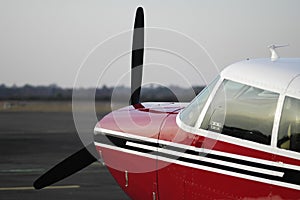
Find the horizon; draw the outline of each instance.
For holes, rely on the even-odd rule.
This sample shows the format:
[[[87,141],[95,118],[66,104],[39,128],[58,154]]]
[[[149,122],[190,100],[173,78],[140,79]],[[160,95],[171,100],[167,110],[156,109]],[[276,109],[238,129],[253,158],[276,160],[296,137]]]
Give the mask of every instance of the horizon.
[[[11,85],[7,85],[4,83],[0,83],[0,87],[13,88],[33,87],[49,87],[65,89],[85,89],[106,88],[110,89],[115,88],[123,88],[130,89],[130,86],[124,85],[118,85],[117,87],[113,86],[109,86],[105,85],[93,87],[76,87],[78,88],[70,87],[64,87],[57,84],[53,83],[46,85],[34,85],[26,83],[23,85],[19,85],[15,84]],[[190,88],[183,87],[179,85],[167,85],[167,86],[155,84],[149,85],[149,84],[147,85],[143,85],[142,88],[158,88],[162,87],[169,88],[173,88],[188,89]],[[193,88],[198,87],[206,87],[206,85],[192,85]]]

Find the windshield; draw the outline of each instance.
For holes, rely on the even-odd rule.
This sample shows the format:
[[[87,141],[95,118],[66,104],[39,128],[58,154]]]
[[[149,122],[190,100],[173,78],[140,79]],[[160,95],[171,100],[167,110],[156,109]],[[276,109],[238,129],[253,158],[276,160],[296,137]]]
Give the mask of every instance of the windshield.
[[[247,140],[269,145],[271,142],[271,137],[275,113],[279,96],[279,94],[271,91],[265,90],[248,85],[228,80],[224,80],[218,89],[207,111],[202,123],[201,128],[207,130]]]
[[[180,114],[180,119],[187,125],[194,127],[201,112],[212,90],[219,79],[219,75],[214,81],[200,92],[192,101]]]

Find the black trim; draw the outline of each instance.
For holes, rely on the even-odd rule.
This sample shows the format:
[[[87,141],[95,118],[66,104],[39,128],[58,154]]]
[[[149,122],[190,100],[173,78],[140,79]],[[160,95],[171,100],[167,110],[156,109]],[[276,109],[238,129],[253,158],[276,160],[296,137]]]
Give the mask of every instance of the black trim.
[[[195,151],[173,146],[160,144],[152,142],[135,139],[109,135],[103,135],[97,134],[94,141],[110,145],[114,145],[118,147],[126,149],[163,157],[167,158],[195,164],[214,168],[228,171],[242,174],[273,180],[285,183],[300,185],[300,171],[265,164],[248,161],[242,160],[240,159],[217,155],[206,153],[202,153]],[[142,148],[133,147],[126,145],[126,142],[132,142],[153,147],[161,148],[191,155],[198,155],[203,158],[205,157],[228,162],[249,166],[264,169],[285,173],[283,177],[281,177],[250,171],[245,170],[213,163],[206,162],[201,160],[197,160],[190,158],[180,157],[160,152],[142,149]],[[107,138],[105,143],[103,138]]]

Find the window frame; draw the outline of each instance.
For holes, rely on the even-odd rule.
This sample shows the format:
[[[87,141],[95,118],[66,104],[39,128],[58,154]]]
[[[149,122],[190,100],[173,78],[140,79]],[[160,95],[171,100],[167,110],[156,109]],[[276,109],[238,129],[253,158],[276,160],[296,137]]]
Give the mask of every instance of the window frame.
[[[286,93],[282,95],[282,101],[280,107],[280,115],[278,115],[278,122],[276,134],[274,136],[274,141],[275,139],[274,144],[275,146],[274,147],[278,149],[278,151],[282,152],[286,154],[292,154],[290,155],[296,154],[299,160],[299,156],[300,152],[295,151],[288,149],[284,149],[277,146],[278,141],[279,129],[281,120],[281,116],[283,112],[284,106],[284,105],[286,98],[294,98],[300,101],[299,97],[295,96],[296,95],[286,94]]]
[[[201,124],[210,105],[215,96],[216,93],[222,83],[224,79],[223,77],[220,77],[218,81],[217,81],[208,98],[195,124],[194,128],[196,129],[200,129]]]
[[[283,156],[294,159],[300,160],[300,153],[294,151],[283,149],[277,147],[277,140],[279,128],[280,121],[285,98],[287,96],[298,98],[293,95],[287,94],[286,95],[286,91],[275,91],[265,87],[258,87],[260,86],[250,84],[246,82],[239,81],[226,77],[220,76],[220,77],[213,89],[206,102],[202,110],[194,127],[188,126],[181,121],[179,117],[180,111],[176,118],[176,122],[179,127],[183,130],[199,136],[206,137],[220,141],[244,147],[269,153],[276,155]],[[255,142],[218,133],[200,128],[201,124],[210,105],[215,96],[217,91],[224,80],[228,80],[238,82],[244,84],[262,89],[269,90],[269,91],[278,93],[279,95],[277,102],[273,124],[271,139],[271,144],[269,145],[262,144]]]
[[[194,127],[186,124],[186,125],[192,128],[198,127],[197,126],[197,124],[199,120],[199,118],[202,114],[206,107],[207,110],[210,104],[207,105],[208,102],[211,101],[212,97],[212,94],[214,97],[214,94],[217,90],[219,86],[222,82],[223,81],[219,81],[223,78],[222,77],[218,75],[215,79],[200,92],[190,103],[191,104],[196,100],[197,96],[202,94],[204,90],[207,90],[214,82],[214,86],[211,89],[211,91],[208,96],[201,111],[200,112],[198,117],[195,121]],[[180,118],[184,109],[178,113],[178,115],[179,119],[185,124]],[[205,116],[205,113],[204,114]]]
[[[218,86],[218,89],[217,87],[213,97],[209,103],[206,110],[205,111],[201,117],[201,120],[200,118],[198,119],[199,125],[197,122],[195,128],[215,133],[222,135],[226,135],[233,138],[237,138],[241,140],[242,141],[248,141],[253,142],[264,145],[268,146],[272,146],[274,131],[278,130],[275,128],[274,127],[275,124],[274,124],[276,116],[280,110],[278,109],[279,107],[278,102],[279,104],[279,99],[281,94],[277,92],[272,91],[267,89],[263,89],[255,86],[249,85],[251,84],[246,84],[235,81],[228,79],[224,78]],[[260,143],[256,141],[249,140],[238,137],[233,136],[216,132],[209,130],[208,130],[201,128],[201,126],[211,104],[216,97],[217,93],[217,92],[221,86],[225,81],[229,81],[238,83],[248,87],[253,87],[267,91],[275,93],[279,96],[278,97],[276,100],[275,104],[276,104],[274,112],[274,117],[272,123],[272,129],[270,135],[271,136],[270,140],[270,144],[266,144]]]

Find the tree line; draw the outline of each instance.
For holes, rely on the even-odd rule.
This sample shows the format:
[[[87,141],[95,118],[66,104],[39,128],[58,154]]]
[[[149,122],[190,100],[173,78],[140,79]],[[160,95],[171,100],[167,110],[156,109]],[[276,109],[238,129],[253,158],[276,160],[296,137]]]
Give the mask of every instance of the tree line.
[[[77,98],[84,100],[91,94],[94,94],[95,99],[99,101],[111,101],[112,99],[115,101],[129,99],[130,93],[130,87],[120,86],[115,88],[113,87],[102,86],[101,88],[63,88],[58,86],[54,84],[47,86],[35,86],[27,84],[23,86],[13,86],[9,87],[3,84],[0,87],[0,100],[40,100],[49,101],[54,100],[61,101],[63,100],[68,101],[72,100],[72,95],[75,90]],[[178,86],[163,87],[163,86],[152,86],[148,87],[143,87],[141,94],[141,101],[170,101],[174,102],[181,101],[189,101],[202,90],[205,86],[195,86],[190,89],[182,88]]]

